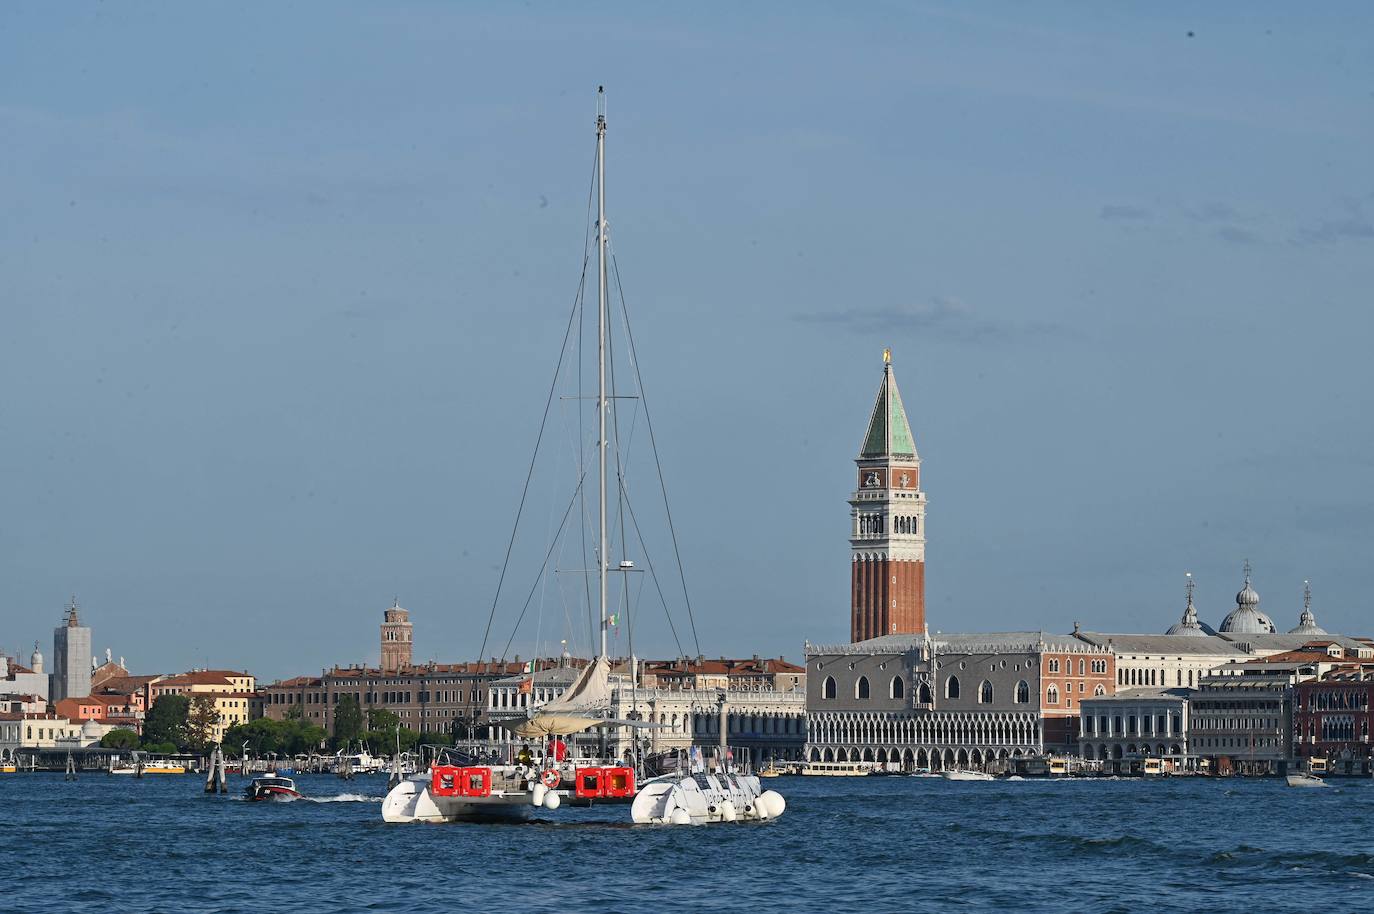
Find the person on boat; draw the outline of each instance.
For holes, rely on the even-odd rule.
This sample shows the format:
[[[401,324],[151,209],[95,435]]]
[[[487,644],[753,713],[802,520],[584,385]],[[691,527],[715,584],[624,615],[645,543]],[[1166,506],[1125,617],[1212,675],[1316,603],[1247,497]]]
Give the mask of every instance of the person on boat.
[[[554,737],[549,743],[546,749],[546,757],[550,757],[557,762],[561,762],[566,759],[567,751],[567,747],[565,742]]]
[[[528,744],[525,742],[517,755],[517,761],[522,765],[527,767],[532,765],[533,761],[533,755]]]

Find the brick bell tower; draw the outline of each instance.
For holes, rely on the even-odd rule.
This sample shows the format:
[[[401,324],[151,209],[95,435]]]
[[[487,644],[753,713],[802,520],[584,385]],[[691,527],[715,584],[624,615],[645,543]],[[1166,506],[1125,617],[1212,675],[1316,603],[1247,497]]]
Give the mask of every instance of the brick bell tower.
[[[883,635],[921,633],[925,627],[924,599],[925,495],[920,489],[920,459],[892,370],[890,349],[884,351],[884,375],[856,464],[858,471],[857,487],[851,499],[851,641],[859,641]]]
[[[409,668],[412,664],[413,633],[408,611],[400,607],[397,598],[391,607],[384,611],[384,620],[381,626],[381,671],[385,673],[394,673]]]

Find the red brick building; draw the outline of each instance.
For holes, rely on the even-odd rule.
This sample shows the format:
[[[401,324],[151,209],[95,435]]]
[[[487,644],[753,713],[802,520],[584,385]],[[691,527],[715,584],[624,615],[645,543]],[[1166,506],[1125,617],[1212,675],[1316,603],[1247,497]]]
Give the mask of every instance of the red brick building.
[[[890,351],[884,351],[884,376],[857,461],[857,485],[851,500],[851,641],[860,641],[884,635],[921,633],[925,628],[924,595],[925,495],[920,489],[920,459],[891,367]]]
[[[1367,775],[1372,771],[1370,733],[1374,725],[1374,663],[1351,663],[1341,665],[1317,679],[1300,683],[1295,688],[1293,715],[1293,753],[1302,760],[1321,759],[1326,761],[1329,774]]]

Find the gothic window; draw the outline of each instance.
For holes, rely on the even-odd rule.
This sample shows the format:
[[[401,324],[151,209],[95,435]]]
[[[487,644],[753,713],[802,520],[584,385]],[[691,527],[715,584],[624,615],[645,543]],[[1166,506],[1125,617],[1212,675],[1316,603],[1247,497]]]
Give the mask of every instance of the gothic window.
[[[827,677],[824,682],[823,687],[823,697],[826,699],[834,699],[836,696],[836,680],[832,677]]]
[[[1054,685],[1050,685],[1047,690],[1046,696],[1047,704],[1056,705],[1059,703],[1059,689]]]
[[[1029,686],[1027,682],[1023,680],[1018,682],[1015,693],[1015,703],[1022,704],[1029,703]]]
[[[868,699],[870,696],[870,687],[867,677],[860,676],[856,684],[855,697],[858,699]]]
[[[1100,684],[1095,686],[1093,696],[1097,697],[1105,695],[1105,688]]]
[[[1060,670],[1060,661],[1057,659],[1050,659],[1048,666],[1048,671],[1051,673],[1058,673]]]
[[[947,699],[955,699],[959,698],[960,692],[960,684],[957,676],[952,675],[947,678],[945,691]]]
[[[920,703],[927,704],[932,703],[932,696],[930,687],[928,683],[922,681],[918,694]]]
[[[1080,676],[1085,675],[1085,662],[1082,658],[1078,662],[1078,672]]]
[[[890,697],[894,699],[900,699],[904,698],[905,689],[903,680],[901,676],[896,676],[891,680]]]
[[[978,699],[979,703],[988,704],[992,704],[994,692],[992,682],[985,680],[980,684]]]

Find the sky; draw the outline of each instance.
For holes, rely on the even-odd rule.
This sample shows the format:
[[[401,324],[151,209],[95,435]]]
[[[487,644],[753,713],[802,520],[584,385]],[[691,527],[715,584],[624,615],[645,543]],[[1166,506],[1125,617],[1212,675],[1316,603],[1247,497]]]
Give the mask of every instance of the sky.
[[[394,597],[413,614],[417,660],[460,661],[501,654],[526,594],[535,593],[511,654],[589,640],[567,605],[577,556],[540,580],[539,563],[575,478],[568,400],[559,398],[487,645],[483,637],[582,264],[597,85],[608,87],[608,216],[697,630],[689,653],[801,657],[803,644],[848,637],[848,501],[856,456],[889,347],[916,438],[928,500],[927,609],[931,630],[1163,631],[1183,613],[1185,571],[1195,574],[1199,614],[1214,626],[1234,604],[1243,562],[1281,631],[1296,624],[1308,578],[1318,621],[1331,631],[1374,634],[1365,587],[1374,523],[1374,313],[1374,11],[1368,4],[1116,5],[1037,3],[478,4],[401,2],[382,4],[4,4],[0,21],[0,649],[49,652],[63,605],[74,593],[95,641],[140,672],[243,667],[268,680],[378,658],[378,624]],[[679,649],[659,610],[642,615],[636,652],[669,657]],[[631,503],[658,505],[640,430]],[[669,540],[646,534],[670,604],[678,593]]]

